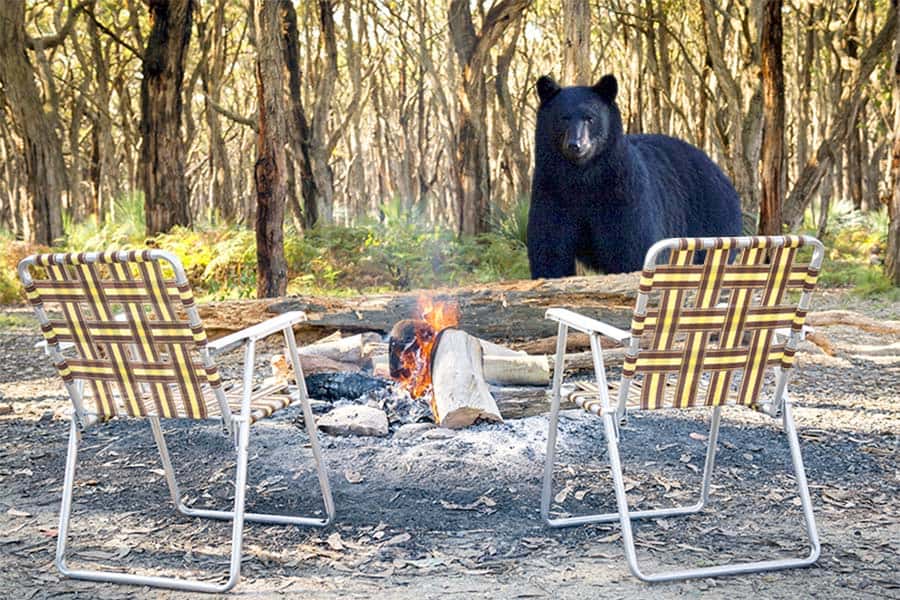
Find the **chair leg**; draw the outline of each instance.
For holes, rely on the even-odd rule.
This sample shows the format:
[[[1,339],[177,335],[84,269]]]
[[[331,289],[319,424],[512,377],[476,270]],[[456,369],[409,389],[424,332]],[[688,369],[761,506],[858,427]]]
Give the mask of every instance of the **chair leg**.
[[[620,516],[618,512],[601,513],[553,519],[549,518],[549,511],[552,492],[552,482],[556,453],[556,444],[560,398],[567,329],[566,325],[560,322],[557,343],[556,362],[553,381],[550,419],[548,435],[548,445],[545,462],[541,502],[541,516],[545,523],[552,528],[560,528],[595,523],[608,523],[618,521]],[[635,519],[676,516],[696,513],[703,509],[707,501],[714,461],[717,438],[720,420],[720,407],[715,407],[710,427],[709,444],[704,471],[700,500],[693,505],[630,512],[630,518]],[[594,351],[599,352],[599,344]],[[614,425],[613,436],[617,431]]]
[[[335,507],[327,474],[319,443],[314,417],[309,401],[298,356],[295,338],[291,329],[285,329],[283,333],[295,372],[301,374],[297,378],[301,405],[314,459],[326,514],[325,518],[319,518],[247,512],[243,515],[246,521],[273,524],[283,524],[322,527],[329,525],[335,514]],[[206,509],[196,509],[188,507],[183,503],[165,440],[158,418],[150,418],[150,423],[164,469],[168,486],[176,508],[182,515],[223,520],[231,520],[235,512]]]
[[[670,571],[652,574],[643,573],[638,564],[632,529],[631,521],[637,513],[629,513],[620,459],[612,415],[604,415],[604,425],[606,433],[619,517],[627,562],[632,573],[638,578],[647,582],[660,582],[778,570],[809,566],[819,558],[820,548],[810,497],[795,427],[791,416],[789,403],[785,403],[784,411],[784,425],[791,451],[792,459],[802,504],[811,550],[807,557],[769,560],[721,565],[700,568]],[[717,423],[714,416],[713,430],[717,429]],[[710,467],[710,454],[706,465]]]
[[[91,581],[130,584],[199,592],[223,593],[234,587],[240,576],[241,557],[248,454],[248,424],[244,420],[239,420],[234,512],[238,516],[234,520],[232,530],[232,544],[228,578],[225,583],[215,584],[202,581],[172,577],[149,576],[126,573],[96,570],[72,569],[67,566],[65,561],[68,527],[70,520],[79,438],[78,426],[73,419],[70,431],[55,561],[57,567],[64,576]]]
[[[171,497],[178,512],[185,516],[207,518],[219,520],[232,520],[235,512],[229,511],[190,508],[182,500],[174,469],[169,454],[164,435],[160,427],[158,420],[150,419],[152,429],[159,451]],[[333,517],[334,511],[332,502],[330,511],[325,519],[284,515],[277,515],[266,513],[243,512],[243,517],[246,521],[259,523],[296,525],[322,527],[328,525]],[[326,504],[326,509],[330,505]]]
[[[552,488],[553,469],[555,462],[557,434],[561,395],[561,388],[563,375],[567,333],[568,327],[560,321],[558,331],[554,374],[552,386],[551,408],[549,422],[547,445],[543,480],[540,512],[543,520],[553,528],[555,520],[549,518],[549,513]]]

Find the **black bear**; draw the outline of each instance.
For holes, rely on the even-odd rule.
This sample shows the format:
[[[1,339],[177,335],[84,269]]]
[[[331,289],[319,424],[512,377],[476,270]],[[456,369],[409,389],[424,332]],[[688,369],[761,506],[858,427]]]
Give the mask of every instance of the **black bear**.
[[[741,234],[742,222],[739,198],[731,182],[703,151],[681,140],[662,135],[625,135],[615,99],[618,87],[615,77],[607,74],[594,86],[561,87],[547,75],[538,79],[537,90],[540,98],[535,137],[535,164],[527,236],[528,252],[532,278],[548,278],[575,275],[576,259],[594,270],[611,273],[641,270],[647,249],[655,242],[668,237],[724,236]]]

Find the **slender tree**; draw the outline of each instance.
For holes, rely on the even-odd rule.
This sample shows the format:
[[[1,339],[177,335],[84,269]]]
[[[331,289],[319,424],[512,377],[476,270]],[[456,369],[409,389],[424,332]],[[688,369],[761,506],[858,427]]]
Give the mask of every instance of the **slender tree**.
[[[188,189],[185,177],[185,148],[181,130],[183,107],[183,82],[187,49],[189,44],[194,6],[193,0],[145,0],[150,14],[151,30],[143,56],[141,90],[141,160],[139,176],[139,187],[144,192],[147,235],[168,231],[176,225],[190,225]]]
[[[284,51],[284,61],[287,74],[289,103],[291,107],[289,123],[290,139],[295,161],[299,164],[299,173],[301,181],[301,192],[303,200],[303,224],[307,227],[313,227],[319,219],[319,192],[313,172],[311,156],[312,132],[302,98],[302,77],[300,63],[299,38],[296,12],[292,0],[282,0]]]
[[[897,22],[895,27],[892,62],[892,100],[894,116],[894,136],[892,152],[892,180],[891,193],[888,205],[889,225],[886,261],[886,273],[894,284],[900,286],[900,11],[897,10],[898,0],[892,0],[893,11],[892,16]]]
[[[283,229],[286,195],[286,163],[285,146],[288,141],[286,120],[283,77],[286,69],[282,30],[282,8],[280,0],[257,0],[255,19],[257,42],[257,86],[259,114],[255,176],[257,206],[256,217],[257,297],[274,297],[286,294],[287,268],[284,252]]]
[[[761,177],[762,190],[760,206],[758,231],[762,235],[780,235],[782,225],[782,209],[786,183],[786,164],[784,144],[785,109],[785,92],[782,47],[783,41],[782,8],[783,0],[766,0],[763,7],[763,16],[761,36],[761,51],[763,99],[763,132],[761,152]]]

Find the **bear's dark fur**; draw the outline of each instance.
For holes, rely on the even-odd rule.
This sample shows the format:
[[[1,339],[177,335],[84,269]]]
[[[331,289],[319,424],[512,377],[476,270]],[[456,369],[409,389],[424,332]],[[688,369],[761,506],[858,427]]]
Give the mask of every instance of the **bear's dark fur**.
[[[731,182],[704,152],[683,141],[663,135],[624,135],[620,113],[615,103],[617,83],[613,75],[605,75],[596,85],[560,88],[550,77],[541,77],[536,84],[540,99],[535,138],[535,163],[528,228],[528,254],[533,279],[575,275],[576,259],[594,270],[611,273],[641,270],[647,249],[658,240],[670,237],[728,236],[741,234],[742,222],[739,198]]]

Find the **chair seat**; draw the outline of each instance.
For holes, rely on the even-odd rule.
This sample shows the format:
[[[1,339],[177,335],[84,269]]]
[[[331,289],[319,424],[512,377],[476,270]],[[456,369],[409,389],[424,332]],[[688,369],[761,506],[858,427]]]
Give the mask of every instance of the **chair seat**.
[[[250,422],[253,423],[259,420],[270,416],[277,411],[287,407],[294,401],[294,397],[287,392],[288,386],[286,382],[278,382],[266,381],[252,392],[250,407]],[[224,390],[231,414],[239,414],[241,409],[243,385],[236,385]],[[203,384],[204,402],[207,409],[207,414],[211,419],[220,416],[220,409],[218,401],[211,387]],[[183,404],[180,400],[180,393],[176,387],[172,392],[177,401],[175,403],[180,410]],[[151,410],[157,410],[148,396],[145,400],[145,405]],[[185,418],[188,416],[180,411],[178,418]]]
[[[575,385],[575,390],[569,395],[569,399],[584,410],[602,417],[602,405],[599,395],[598,385],[592,381],[577,381]],[[628,410],[636,410],[640,408],[641,388],[641,382],[633,380],[629,388],[626,406]],[[610,400],[610,411],[615,412],[619,395],[620,381],[607,383]],[[666,397],[665,401],[667,406],[671,405],[676,387],[671,381],[666,383]],[[703,378],[698,385],[697,398],[701,399],[705,398],[708,385],[708,378]],[[726,405],[732,405],[737,404],[737,390],[733,388],[728,391]]]
[[[271,381],[267,380],[253,390],[251,397],[250,412],[250,423],[253,423],[291,405],[297,398],[296,394],[289,393],[287,383],[280,381]],[[203,400],[208,418],[213,419],[220,417],[221,413],[218,401],[211,387],[207,385],[202,385],[203,395]],[[241,409],[242,395],[242,384],[229,387],[226,384],[225,395],[232,414],[239,414]],[[173,418],[189,418],[183,408],[184,404],[181,400],[181,393],[178,387],[172,385],[171,390],[175,406],[179,410]],[[151,396],[147,393],[142,400],[147,414],[161,414]],[[85,398],[90,398],[91,394],[86,386],[85,391]],[[115,394],[115,402],[120,403],[121,399]]]

